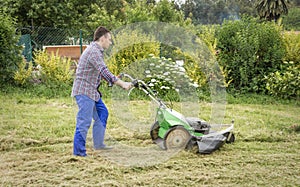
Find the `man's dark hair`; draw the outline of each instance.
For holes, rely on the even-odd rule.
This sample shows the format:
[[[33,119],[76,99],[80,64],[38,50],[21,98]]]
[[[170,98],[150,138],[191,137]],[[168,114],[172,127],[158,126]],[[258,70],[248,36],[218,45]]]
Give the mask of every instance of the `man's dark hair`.
[[[109,30],[102,26],[98,27],[94,33],[94,37],[93,41],[97,41],[98,39],[104,35],[105,35],[110,32]]]

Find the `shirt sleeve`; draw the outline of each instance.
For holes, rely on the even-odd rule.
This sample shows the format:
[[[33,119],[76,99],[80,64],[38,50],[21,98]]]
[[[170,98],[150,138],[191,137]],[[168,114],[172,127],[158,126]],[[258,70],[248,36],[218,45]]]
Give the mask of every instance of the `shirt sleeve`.
[[[93,65],[100,73],[101,78],[102,78],[108,82],[108,83],[113,84],[118,80],[118,78],[110,72],[104,61],[102,52],[100,52],[93,55],[95,55],[95,56],[91,58],[91,62]]]
[[[107,66],[103,66],[102,68],[101,66],[100,72],[100,76],[104,79],[111,84],[113,84],[119,79],[108,70]]]

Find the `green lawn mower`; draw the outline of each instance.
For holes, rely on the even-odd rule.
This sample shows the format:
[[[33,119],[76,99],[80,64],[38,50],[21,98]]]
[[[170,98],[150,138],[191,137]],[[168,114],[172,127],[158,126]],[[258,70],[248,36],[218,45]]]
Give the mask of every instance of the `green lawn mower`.
[[[234,126],[233,121],[230,125],[218,124],[209,124],[205,121],[198,118],[192,117],[186,117],[180,113],[168,107],[164,102],[160,100],[147,84],[144,81],[132,78],[129,74],[121,74],[120,77],[125,77],[129,78],[134,86],[132,89],[136,88],[142,91],[154,101],[158,104],[156,115],[155,123],[151,126],[150,133],[153,142],[163,149],[167,150],[182,149],[186,149],[191,150],[198,146],[197,152],[202,153],[211,153],[216,150],[220,148],[224,143],[232,143],[235,141],[235,137],[233,131]]]

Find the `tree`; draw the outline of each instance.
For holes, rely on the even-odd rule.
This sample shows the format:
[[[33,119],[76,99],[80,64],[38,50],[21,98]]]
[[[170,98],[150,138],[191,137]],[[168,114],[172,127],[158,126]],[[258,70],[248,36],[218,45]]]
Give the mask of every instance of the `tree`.
[[[181,6],[181,10],[183,11],[186,18],[191,16],[193,23],[198,24],[221,24],[224,20],[233,19],[239,19],[242,14],[254,15],[255,11],[253,7],[253,0],[230,0],[232,1],[224,0],[186,0],[184,4]]]
[[[1,22],[0,27],[0,44],[1,42],[0,49],[0,85],[4,85],[8,83],[11,83],[13,79],[13,72],[17,69],[18,65],[21,61],[21,51],[20,47],[16,45],[18,41],[19,38],[15,31],[15,20],[8,15],[0,11],[0,18]]]
[[[187,0],[183,6],[185,17],[190,17],[192,14],[192,17],[193,23],[198,24],[209,24],[215,22],[209,18],[215,17],[214,14],[213,8],[214,6],[214,2],[210,0]]]
[[[299,7],[295,7],[290,9],[288,15],[284,16],[283,19],[283,24],[285,29],[288,30],[295,30],[300,31],[300,9]]]
[[[288,6],[289,0],[258,0],[255,7],[256,7],[258,13],[261,19],[265,19],[269,21],[273,21],[273,19],[276,23],[278,19],[284,14],[288,14]]]
[[[2,5],[2,10],[11,16],[11,17],[16,18],[16,21],[19,27],[23,27],[32,26],[30,27],[39,26],[50,27],[65,28],[76,29],[84,27],[86,18],[91,12],[92,14],[91,4],[96,3],[96,0],[53,0],[49,1],[31,0],[0,0],[0,4]]]
[[[126,16],[125,23],[128,24],[137,22],[148,21],[154,21],[155,19],[155,17],[153,13],[153,9],[155,5],[155,2],[152,2],[149,0],[145,3],[144,1],[136,0],[135,2],[131,2],[133,3],[127,5],[125,10],[126,12]]]
[[[161,1],[157,3],[153,10],[153,13],[157,20],[163,22],[177,22],[183,18],[183,15],[178,11],[176,9],[173,3],[171,3],[167,0],[161,0]]]

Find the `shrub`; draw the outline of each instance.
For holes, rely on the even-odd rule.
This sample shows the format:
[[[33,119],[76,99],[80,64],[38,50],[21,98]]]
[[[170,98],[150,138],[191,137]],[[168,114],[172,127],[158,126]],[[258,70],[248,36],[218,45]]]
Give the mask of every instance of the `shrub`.
[[[14,74],[14,79],[17,84],[17,85],[26,86],[30,83],[30,80],[32,80],[32,73],[33,69],[32,67],[32,63],[27,63],[25,59],[18,65],[18,68],[16,72]]]
[[[57,53],[56,55],[53,53],[49,55],[46,51],[40,51],[35,54],[35,63],[41,67],[40,71],[41,75],[41,81],[44,83],[49,84],[49,85],[54,83],[58,86],[61,84],[71,85],[73,81],[73,76],[74,72],[71,68],[72,63],[71,59],[67,58],[61,58]]]
[[[1,22],[0,27],[0,44],[1,42],[0,49],[0,77],[1,75],[0,81],[0,85],[5,85],[8,83],[12,83],[14,73],[18,67],[18,64],[22,62],[21,53],[21,49],[17,44],[19,37],[20,36],[16,34],[15,27],[15,20],[8,15],[4,14],[5,13],[0,12],[0,18]]]
[[[196,92],[196,88],[199,87],[197,83],[192,81],[188,75],[187,76],[186,70],[183,65],[175,62],[170,59],[156,57],[151,54],[151,57],[143,60],[139,62],[140,66],[138,69],[143,71],[138,76],[135,70],[129,69],[133,72],[126,72],[136,77],[138,77],[143,80],[160,99],[167,101],[179,101],[182,99],[189,99],[194,94],[193,91]],[[132,98],[141,98],[141,95],[146,95],[143,93],[139,93],[135,92],[132,96]]]
[[[212,53],[216,53],[216,49],[217,41],[215,35],[217,30],[221,28],[220,27],[219,25],[202,25],[197,27],[197,36],[205,43]]]
[[[218,60],[220,64],[224,69],[225,78],[227,83],[231,81],[228,87],[232,90],[239,90],[243,92],[266,92],[265,86],[266,84],[264,77],[268,75],[272,72],[280,71],[282,64],[282,60],[285,53],[281,32],[281,28],[274,24],[269,22],[259,23],[256,18],[244,17],[240,20],[234,21],[225,21],[221,28],[216,35],[218,41],[217,46],[220,51],[218,55]]]
[[[107,59],[107,65],[112,73],[117,74],[119,74],[126,67],[130,64],[134,62],[137,62],[149,56],[149,54],[153,54],[157,56],[159,55],[159,43],[154,41],[145,34],[139,33],[137,31],[133,31],[129,33],[126,32],[118,33],[114,39],[114,40],[116,44],[114,48],[114,51],[112,51],[112,56]]]
[[[267,82],[266,84],[266,88],[271,95],[277,96],[286,99],[299,99],[300,97],[300,64],[296,65],[295,66],[293,62],[285,62],[289,65],[286,71],[283,72],[277,71],[273,73],[269,73],[271,74],[265,78]]]
[[[38,67],[32,67],[31,62],[27,68],[26,66],[26,62],[20,63],[18,70],[14,72],[14,79],[17,84],[22,86],[34,95],[39,96],[44,96],[49,98],[53,97],[62,96],[66,96],[70,95],[73,81],[73,76],[74,72],[71,68],[71,64],[72,64],[71,60],[66,58],[62,58],[57,55],[52,54],[50,55],[44,51],[40,51],[35,54],[34,60]]]
[[[283,24],[286,30],[300,30],[300,7],[292,7],[294,8],[290,8],[288,14],[284,16],[283,17]]]
[[[291,61],[295,63],[295,65],[300,64],[300,33],[298,34],[297,34],[294,32],[285,32],[284,35],[284,42],[286,49],[286,53],[284,59],[286,61]]]

